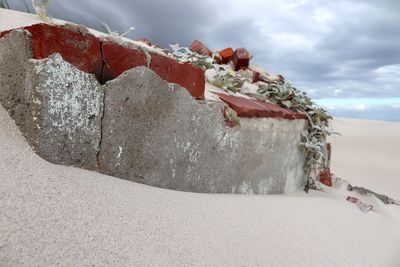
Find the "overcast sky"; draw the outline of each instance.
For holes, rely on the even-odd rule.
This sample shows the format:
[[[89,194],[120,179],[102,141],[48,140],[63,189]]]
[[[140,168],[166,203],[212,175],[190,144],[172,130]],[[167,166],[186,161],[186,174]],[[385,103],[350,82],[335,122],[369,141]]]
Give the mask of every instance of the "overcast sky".
[[[212,49],[216,50],[228,47],[246,47],[254,57],[252,62],[261,65],[273,73],[282,74],[297,87],[330,108],[333,114],[400,121],[400,0],[372,0],[368,1],[356,0],[300,0],[296,1],[282,0],[248,0],[244,1],[234,0],[204,1],[180,0],[84,0],[53,0],[50,5],[50,13],[55,17],[79,23],[99,29],[101,21],[107,23],[113,31],[125,32],[131,25],[137,29],[130,34],[131,38],[145,37],[165,47],[172,43],[178,43],[187,46],[195,39],[199,39]],[[23,10],[22,0],[8,0],[13,8]],[[347,102],[336,101],[347,98]],[[381,113],[377,118],[376,113]]]

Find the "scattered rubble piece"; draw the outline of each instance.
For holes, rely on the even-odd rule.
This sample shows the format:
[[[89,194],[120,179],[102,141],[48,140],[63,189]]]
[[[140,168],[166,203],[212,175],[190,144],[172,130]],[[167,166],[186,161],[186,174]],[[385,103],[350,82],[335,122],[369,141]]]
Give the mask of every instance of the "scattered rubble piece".
[[[327,186],[332,187],[332,176],[331,172],[329,168],[325,168],[324,170],[320,172],[320,182],[326,185]]]
[[[231,108],[230,108],[228,104],[224,103],[224,107],[223,112],[225,120],[226,125],[231,128],[236,126],[240,124],[240,121],[238,117],[236,112]]]
[[[197,40],[194,40],[191,45],[190,48],[190,50],[199,54],[203,56],[206,56],[211,57],[212,55],[212,51],[206,47],[203,43]]]
[[[253,71],[252,83],[256,83],[256,82],[260,81],[260,73],[256,71]]]
[[[366,213],[367,212],[371,211],[373,208],[373,206],[369,204],[367,204],[363,202],[357,198],[351,196],[347,196],[346,200],[357,205],[358,208],[362,211]]]
[[[234,70],[237,71],[240,69],[244,68],[244,69],[248,67],[249,65],[250,59],[250,55],[248,51],[244,48],[239,48],[237,49],[236,49],[232,57],[232,61]]]
[[[227,64],[232,58],[234,54],[234,50],[230,47],[228,47],[218,52],[217,56],[217,62],[220,64]]]
[[[370,196],[374,196],[380,200],[385,204],[393,204],[400,205],[400,201],[397,201],[387,196],[382,194],[376,193],[368,189],[362,187],[354,186],[350,185],[352,184],[348,184],[347,189],[349,191],[353,191],[357,192],[362,195]]]
[[[279,118],[284,118],[290,120],[301,119],[305,115],[295,113],[289,110],[284,109],[278,106],[269,103],[254,99],[249,99],[241,97],[233,96],[222,94],[217,94],[221,100],[228,104],[237,114],[240,117],[256,117]]]

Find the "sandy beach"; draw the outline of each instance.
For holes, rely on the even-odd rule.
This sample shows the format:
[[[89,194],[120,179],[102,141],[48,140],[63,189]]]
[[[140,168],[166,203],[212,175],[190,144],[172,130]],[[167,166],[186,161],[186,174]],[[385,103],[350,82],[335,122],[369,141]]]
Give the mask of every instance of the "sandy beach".
[[[346,190],[346,182],[337,182],[333,188],[324,188],[325,192],[314,191],[280,195],[260,195],[198,194],[156,188],[77,168],[55,165],[42,159],[34,153],[7,112],[0,106],[0,266],[241,266],[387,266],[400,267],[400,206],[385,205],[374,197],[367,197]],[[334,130],[343,135],[330,138],[333,149],[331,170],[338,176],[355,185],[364,187],[400,200],[400,123],[394,123],[336,118],[333,123]],[[34,16],[0,9],[0,30],[23,26],[38,22]],[[345,200],[347,196],[356,197],[373,206],[373,210],[365,213],[352,203]]]
[[[335,174],[355,185],[360,185],[391,196],[400,200],[400,123],[366,120],[358,120],[346,118],[335,118],[332,125],[335,131],[339,132],[343,136],[332,135],[330,139],[333,146],[332,157],[332,169]]]
[[[40,158],[34,153],[4,109],[0,109],[0,266],[7,266],[130,266],[134,265],[169,266],[197,265],[196,266],[391,266],[400,266],[400,206],[384,205],[374,198],[363,198],[354,193],[346,192],[345,185],[338,184],[326,192],[299,192],[287,195],[250,196],[242,195],[195,194],[155,188],[76,168],[53,165]],[[361,165],[349,164],[354,149],[345,145],[352,143],[351,139],[346,141],[345,129],[361,123],[368,130],[368,123],[349,120],[340,120],[339,125],[344,134],[334,142],[334,166],[350,181],[363,186],[362,180],[352,180],[351,174],[357,173]],[[391,188],[396,181],[369,175],[364,186],[399,195],[399,187]],[[374,205],[374,211],[363,213],[354,204],[344,201],[347,195],[356,196]],[[380,123],[380,133],[384,133],[385,127],[390,131],[392,124]],[[372,162],[376,155],[366,154],[363,156]],[[381,166],[382,177],[385,177],[385,167]],[[371,124],[371,132],[376,124]],[[381,136],[374,136],[378,141]]]

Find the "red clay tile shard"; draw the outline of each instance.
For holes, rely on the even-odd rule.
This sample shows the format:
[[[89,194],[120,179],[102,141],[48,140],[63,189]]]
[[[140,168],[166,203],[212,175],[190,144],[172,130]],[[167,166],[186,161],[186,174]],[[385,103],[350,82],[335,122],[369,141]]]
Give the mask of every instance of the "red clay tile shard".
[[[216,93],[222,101],[226,103],[236,112],[238,117],[259,117],[276,118],[280,118],[292,120],[297,119],[304,119],[304,115],[282,108],[280,106],[270,103],[265,102],[258,100],[241,97],[233,96],[222,94]]]
[[[197,40],[194,40],[191,45],[190,48],[190,50],[204,56],[212,56],[212,51],[206,47],[203,43]]]
[[[230,47],[228,47],[218,52],[218,53],[220,57],[222,65],[223,64],[227,64],[232,58],[234,54],[234,50]]]
[[[235,71],[239,71],[238,70],[243,68],[244,69],[248,68],[250,59],[250,55],[248,51],[244,48],[239,48],[237,49],[236,49],[233,55],[232,60],[233,66]]]
[[[329,168],[327,168],[322,171],[321,170],[320,177],[320,182],[326,185],[327,186],[331,187],[332,185],[332,175]]]
[[[150,68],[157,73],[160,77],[169,82],[178,84],[183,87],[187,89],[192,96],[198,99],[204,98],[205,83],[205,79],[204,72],[201,68],[198,68],[193,65],[189,63],[181,63],[176,61],[172,59],[155,53],[151,53],[151,59]]]
[[[79,69],[85,72],[94,74],[100,80],[103,62],[100,50],[100,41],[94,36],[90,34],[86,34],[76,31],[46,24],[35,24],[24,28],[32,34],[32,51],[34,59],[43,59],[56,52],[62,55],[64,60],[72,64]]]
[[[117,77],[125,71],[139,66],[147,66],[147,59],[146,54],[142,51],[138,49],[131,48],[125,47],[110,41],[103,41],[102,44],[102,52],[105,65],[103,73],[103,82],[113,79]]]

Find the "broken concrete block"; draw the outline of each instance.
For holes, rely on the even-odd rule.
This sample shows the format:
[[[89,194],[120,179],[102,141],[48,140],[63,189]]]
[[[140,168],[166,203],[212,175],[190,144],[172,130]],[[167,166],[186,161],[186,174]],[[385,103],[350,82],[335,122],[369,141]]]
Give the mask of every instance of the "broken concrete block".
[[[101,172],[118,177],[156,186],[188,191],[192,190],[203,192],[212,191],[210,187],[214,182],[212,176],[204,177],[207,172],[206,162],[199,160],[207,155],[201,153],[200,146],[204,145],[203,151],[210,150],[213,143],[207,137],[215,129],[202,122],[209,118],[208,124],[218,124],[225,129],[222,115],[218,106],[210,110],[199,104],[191,97],[187,90],[175,84],[170,84],[152,71],[142,66],[125,72],[117,78],[106,83],[105,96],[105,108],[102,127],[103,134],[99,156],[99,168]],[[212,151],[207,157],[213,158]]]
[[[226,127],[222,113],[224,106],[218,102],[207,102],[203,104],[194,100],[184,88],[164,81],[152,71],[142,66],[125,72],[117,78],[106,83],[104,116],[102,123],[103,134],[99,156],[99,171],[114,176],[154,186],[192,192],[256,194],[291,192],[303,187],[305,183],[304,176],[304,155],[299,146],[301,132],[305,126],[305,120],[276,120],[269,118],[262,121],[251,119],[241,119],[240,124],[232,128]]]
[[[29,33],[23,30],[14,30],[4,35],[0,40],[0,104],[9,112],[12,117],[17,116],[25,112],[14,112],[15,110],[20,108],[21,100],[24,90],[25,84],[26,62],[32,57],[31,40]]]
[[[27,111],[24,121],[16,121],[21,125],[26,125],[20,129],[37,154],[48,161],[59,164],[79,166],[89,169],[97,169],[97,155],[101,138],[101,119],[103,112],[103,99],[104,95],[101,86],[93,74],[88,74],[79,70],[74,66],[64,61],[60,54],[56,53],[43,60],[30,60],[27,67],[27,74],[24,101]]]
[[[20,66],[1,69],[5,83],[1,83],[2,102],[13,103],[8,109],[33,149],[43,158],[58,164],[73,165],[93,169],[122,178],[155,186],[193,192],[259,194],[292,192],[305,186],[304,169],[305,156],[300,147],[300,134],[305,128],[305,121],[296,114],[261,101],[240,99],[231,102],[238,105],[238,110],[251,117],[274,115],[278,118],[238,118],[230,108],[224,110],[224,103],[217,101],[197,101],[191,97],[204,94],[204,71],[191,65],[183,64],[153,52],[146,54],[146,65],[155,70],[159,75],[144,66],[120,71],[120,75],[101,87],[93,75],[83,72],[67,62],[58,54],[42,60],[29,59],[31,38],[27,32],[10,39],[6,33],[0,41],[0,61],[14,64],[8,50],[19,52],[12,42],[25,46],[26,54],[15,62]],[[183,85],[186,89],[176,84],[170,84],[166,80]],[[235,123],[232,128],[227,127],[226,123]],[[106,106],[101,124],[104,101]],[[11,73],[12,79],[6,80]]]
[[[204,56],[212,56],[212,51],[206,47],[203,43],[197,40],[194,40],[191,45],[190,48],[190,50]]]
[[[232,57],[232,62],[234,70],[237,71],[242,68],[247,68],[249,65],[250,59],[250,55],[248,51],[244,48],[239,48],[237,49],[236,49]]]

